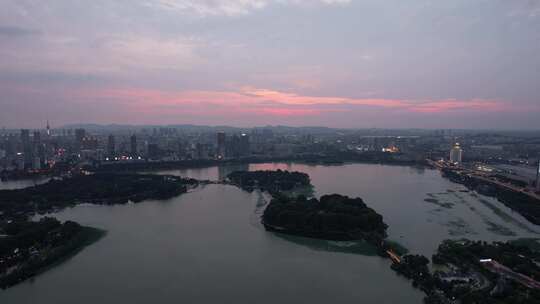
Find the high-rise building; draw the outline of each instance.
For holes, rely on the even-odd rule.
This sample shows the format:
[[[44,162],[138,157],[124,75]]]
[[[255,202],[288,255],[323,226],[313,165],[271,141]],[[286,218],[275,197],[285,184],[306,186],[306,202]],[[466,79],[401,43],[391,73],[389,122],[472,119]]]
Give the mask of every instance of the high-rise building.
[[[33,153],[32,145],[30,139],[30,131],[27,129],[22,129],[21,132],[21,141],[23,149],[23,153],[24,161],[25,165],[30,166],[31,166],[33,159]]]
[[[30,144],[30,131],[27,129],[21,129],[20,138],[21,136],[21,141],[24,147],[25,144]]]
[[[35,145],[37,145],[41,144],[41,133],[38,131],[34,131],[33,134],[33,141]]]
[[[160,155],[160,150],[157,144],[155,143],[149,143],[147,147],[147,154],[148,158],[153,159],[158,159]]]
[[[462,153],[463,153],[459,143],[456,143],[452,148],[450,151],[450,162],[454,164],[461,164],[462,160]]]
[[[135,157],[138,156],[137,142],[137,138],[135,134],[130,137],[130,150],[131,156]]]
[[[250,140],[249,135],[245,134],[241,134],[240,138],[239,155],[241,157],[246,157],[250,155]]]
[[[540,191],[540,159],[537,165],[536,184],[536,191]]]
[[[114,157],[116,153],[116,144],[114,134],[113,136],[112,134],[108,136],[107,149],[107,153],[109,157]]]
[[[99,144],[98,140],[96,137],[92,136],[86,136],[82,138],[82,143],[81,141],[80,149],[89,150],[94,150],[98,148]]]
[[[218,132],[217,135],[217,157],[218,159],[222,159],[225,158],[226,144],[226,136],[224,132]]]
[[[209,145],[207,144],[198,143],[196,144],[195,157],[197,159],[208,159],[209,153]]]
[[[83,142],[86,136],[86,132],[85,129],[76,129],[75,131],[76,145],[76,149],[79,150],[83,148]]]
[[[46,129],[46,131],[47,137],[51,136],[51,132],[50,127],[49,120],[47,120]]]
[[[86,130],[84,129],[76,129],[75,132],[75,136],[78,143],[82,142],[83,138],[86,137]]]

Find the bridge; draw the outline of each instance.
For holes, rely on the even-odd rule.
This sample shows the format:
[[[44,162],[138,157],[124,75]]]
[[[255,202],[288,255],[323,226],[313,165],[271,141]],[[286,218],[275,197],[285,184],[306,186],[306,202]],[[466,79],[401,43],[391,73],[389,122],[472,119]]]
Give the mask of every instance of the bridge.
[[[399,255],[394,252],[393,250],[389,249],[390,250],[386,250],[386,252],[392,261],[396,264],[400,264],[401,263],[401,259]]]

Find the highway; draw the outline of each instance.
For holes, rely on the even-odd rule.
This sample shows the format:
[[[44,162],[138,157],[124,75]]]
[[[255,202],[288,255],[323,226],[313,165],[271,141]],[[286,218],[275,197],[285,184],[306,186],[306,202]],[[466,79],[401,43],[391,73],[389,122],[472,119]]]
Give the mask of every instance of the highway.
[[[509,268],[501,264],[494,260],[490,260],[482,263],[485,267],[491,271],[499,274],[515,281],[529,288],[534,289],[540,289],[540,282],[537,281],[527,276],[520,273],[515,272]]]
[[[461,167],[451,167],[443,163],[427,159],[427,162],[431,165],[439,169],[448,169],[456,171],[461,174],[465,174],[470,177],[481,180],[485,182],[494,184],[512,191],[524,194],[539,201],[540,201],[540,196],[533,192],[525,191],[525,189],[516,186],[511,184],[505,183],[490,177],[487,177],[485,173],[476,171]]]

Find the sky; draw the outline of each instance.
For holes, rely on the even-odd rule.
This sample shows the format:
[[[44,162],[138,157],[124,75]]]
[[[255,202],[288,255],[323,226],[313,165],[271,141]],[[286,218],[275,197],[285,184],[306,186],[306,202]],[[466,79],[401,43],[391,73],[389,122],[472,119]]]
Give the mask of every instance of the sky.
[[[232,125],[244,127],[268,125],[319,126],[346,128],[409,128],[540,129],[540,0],[231,0],[0,0],[0,127],[17,128],[42,128],[48,119],[53,127],[75,123]]]

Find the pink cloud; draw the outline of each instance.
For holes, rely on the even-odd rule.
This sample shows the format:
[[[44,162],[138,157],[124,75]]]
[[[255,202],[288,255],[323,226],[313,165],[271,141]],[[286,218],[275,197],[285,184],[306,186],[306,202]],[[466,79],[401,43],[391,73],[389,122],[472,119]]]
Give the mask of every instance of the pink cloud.
[[[495,111],[502,111],[507,108],[504,104],[495,101],[478,99],[475,99],[467,101],[451,100],[433,101],[410,106],[410,109],[415,112],[428,113],[435,113],[459,110]]]
[[[263,89],[244,88],[243,91],[247,95],[262,99],[290,105],[316,105],[320,104],[331,105],[349,104],[360,105],[386,107],[404,107],[407,105],[403,100],[391,99],[359,99],[335,97],[319,97],[298,95],[296,94]]]
[[[75,91],[73,98],[104,99],[122,102],[126,106],[138,112],[179,111],[186,113],[203,114],[212,112],[235,113],[247,113],[277,116],[294,116],[319,115],[325,112],[336,111],[344,111],[344,106],[351,107],[362,106],[401,110],[406,112],[427,113],[441,113],[460,110],[473,111],[501,111],[507,108],[504,104],[498,101],[481,99],[461,100],[450,99],[442,100],[426,100],[414,101],[402,99],[330,97],[324,96],[310,96],[257,88],[245,87],[235,91],[167,91],[133,88]]]
[[[314,109],[301,109],[279,108],[259,108],[261,109],[257,109],[254,111],[248,111],[250,112],[254,112],[257,114],[265,114],[275,116],[280,116],[284,117],[293,116],[298,116],[319,115],[321,114],[325,111]]]

